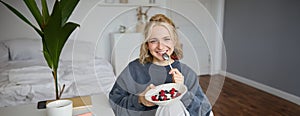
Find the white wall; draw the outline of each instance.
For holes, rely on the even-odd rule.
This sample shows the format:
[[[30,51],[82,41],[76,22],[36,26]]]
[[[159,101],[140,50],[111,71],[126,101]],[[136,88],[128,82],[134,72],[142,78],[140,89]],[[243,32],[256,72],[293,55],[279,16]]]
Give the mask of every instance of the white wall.
[[[101,5],[97,5],[88,15],[88,17],[81,23],[84,25],[81,29],[78,35],[78,38],[85,39],[91,39],[97,43],[97,55],[103,57],[107,59],[110,59],[111,52],[108,48],[112,47],[110,45],[111,33],[118,33],[118,28],[119,30],[120,25],[122,25],[126,26],[128,30],[125,32],[134,32],[135,30],[135,26],[137,21],[136,16],[136,6],[119,6]],[[164,11],[158,8],[151,8],[149,12],[149,16],[151,16],[154,14],[164,12]],[[110,12],[105,12],[105,11],[109,11]]]
[[[92,46],[95,56],[106,58],[108,60],[110,60],[111,53],[110,38],[111,40],[110,34],[117,32],[120,25],[126,26],[130,30],[127,32],[132,32],[135,30],[136,18],[136,11],[137,5],[131,5],[137,2],[141,3],[140,0],[129,0],[129,5],[98,5],[104,2],[103,0],[81,0],[79,4],[70,18],[70,22],[71,21],[78,23],[82,26],[73,32],[70,39],[82,40],[85,41],[92,42],[93,46]],[[0,40],[8,39],[23,38],[39,38],[38,34],[29,26],[20,20],[3,5],[0,5],[1,20],[0,22],[2,30],[0,33],[1,35]],[[169,15],[166,11],[170,6],[170,4],[179,6],[183,3],[179,1],[170,0],[164,1],[155,0],[159,5],[160,3],[159,7],[154,7],[150,9],[149,13],[149,17],[157,13],[163,13]],[[206,43],[201,41],[195,40],[196,41],[184,39],[186,53],[198,51],[207,51]],[[221,6],[218,6],[221,0],[207,1],[209,0],[200,0],[208,9],[213,15],[214,19],[220,19],[220,9],[215,10],[213,9],[218,8]],[[18,0],[5,0],[14,6],[28,17],[30,21],[34,21],[34,20],[22,1]],[[208,53],[204,53],[207,55],[201,56],[204,60],[197,64],[193,63],[194,62],[188,64],[195,64],[194,68],[198,71],[199,67],[198,64],[205,68],[210,68],[209,59]],[[196,28],[185,25],[186,29],[182,28],[182,33],[188,34],[191,38],[198,37],[199,32],[188,31]],[[193,8],[190,8],[190,6],[184,6],[184,9],[191,14],[199,11],[188,10],[191,9],[199,9],[199,5],[194,5]],[[188,54],[183,61],[199,60],[190,53],[191,58]],[[53,2],[52,0],[48,0],[49,2],[49,8],[52,8]],[[187,0],[190,1],[201,3],[197,0]],[[208,70],[204,73],[208,73],[210,69],[206,69]],[[222,25],[222,22],[217,24]],[[211,43],[216,41],[213,40]]]
[[[29,26],[19,19],[10,11],[5,6],[1,4],[0,7],[0,12],[1,16],[0,19],[1,19],[0,23],[1,27],[0,36],[1,34],[0,40],[12,39],[19,38],[27,37],[32,38],[37,38],[38,34]],[[16,7],[18,7],[16,8],[27,16],[30,16],[30,14],[22,0],[4,0],[8,3]],[[33,17],[29,17],[30,22],[31,21],[34,21]]]
[[[294,0],[289,1],[283,0],[243,0],[239,1],[235,0],[226,0],[225,20],[224,31],[224,38],[226,47],[228,67],[225,71],[230,72],[232,78],[238,77],[237,80],[271,93],[278,96],[291,101],[299,105],[300,103],[300,93],[299,84],[300,80],[298,71],[300,63],[299,61],[300,57],[299,51],[300,47],[299,45],[300,41],[299,37],[300,35],[299,31],[300,23],[299,24],[300,17],[299,13],[300,9],[300,0]],[[265,86],[256,86],[260,84]]]
[[[109,33],[117,32],[120,25],[125,25],[130,31],[134,31],[134,27],[136,23],[136,11],[137,5],[98,5],[105,2],[102,0],[81,0],[79,4],[70,18],[70,21],[78,23],[82,26],[72,33],[70,39],[77,39],[85,41],[93,42],[95,45],[95,49],[97,49],[97,55],[105,58],[110,59]],[[0,40],[12,39],[19,38],[39,38],[38,34],[29,26],[17,17],[3,5],[1,3],[0,8],[1,18],[0,24],[2,25],[0,28],[2,28]],[[25,14],[25,18],[26,17],[37,26],[34,19],[31,15],[23,2],[19,0],[6,0],[6,2],[17,8],[20,12]],[[162,13],[163,11],[159,9],[152,8],[149,12],[150,16],[156,13]],[[53,5],[53,0],[48,0],[49,8],[51,9]],[[129,0],[130,4],[136,2],[133,0]],[[96,47],[96,43],[99,44]],[[160,3],[163,5],[165,3]]]
[[[186,59],[188,60],[183,59],[187,64],[191,64],[192,69],[200,69],[200,74],[216,74],[220,72],[221,68],[221,55],[222,51],[221,51],[223,39],[222,40],[222,35],[224,4],[224,0],[172,0],[172,3],[170,0],[169,5],[172,11],[171,13],[171,18],[175,20],[175,22],[186,38],[187,39],[183,41],[189,41],[190,45],[194,50],[190,49],[184,51],[185,53],[191,51],[188,55],[192,56],[196,56],[196,59]],[[199,74],[199,70],[195,70],[198,74]]]

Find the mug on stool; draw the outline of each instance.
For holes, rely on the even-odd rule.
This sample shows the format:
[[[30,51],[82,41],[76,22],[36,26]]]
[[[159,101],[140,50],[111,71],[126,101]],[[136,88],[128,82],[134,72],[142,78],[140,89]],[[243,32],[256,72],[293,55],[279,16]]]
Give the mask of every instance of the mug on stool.
[[[47,116],[72,116],[73,104],[71,100],[57,100],[53,101],[47,104],[46,107]]]

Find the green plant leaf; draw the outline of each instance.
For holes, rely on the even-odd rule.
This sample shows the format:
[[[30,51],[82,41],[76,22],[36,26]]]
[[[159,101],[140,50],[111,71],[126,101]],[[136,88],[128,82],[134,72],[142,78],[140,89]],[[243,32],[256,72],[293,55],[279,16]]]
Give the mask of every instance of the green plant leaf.
[[[62,15],[62,22],[65,23],[68,19],[79,2],[79,0],[61,0]]]
[[[32,29],[33,27],[35,31],[42,37],[43,37],[43,32],[35,26],[25,17],[17,10],[8,4],[2,1],[0,1],[2,4],[3,4],[16,15],[26,23],[32,27]]]
[[[53,10],[51,15],[50,15],[48,23],[45,28],[44,33],[45,31],[44,39],[45,37],[45,42],[49,49],[49,53],[52,59],[54,68],[55,69],[57,68],[59,64],[58,63],[61,52],[65,44],[71,33],[75,30],[77,26],[79,26],[78,24],[69,22],[69,23],[64,24],[62,21],[62,8],[60,2],[55,2],[54,6],[54,10]]]
[[[51,57],[48,51],[46,49],[44,52],[43,50],[44,57],[47,62],[47,63],[49,67],[49,68],[53,69],[54,66],[50,64],[53,64],[53,60],[52,62]]]
[[[62,39],[65,39],[60,37],[60,32],[62,31],[61,12],[60,4],[57,0],[54,5],[52,13],[49,18],[47,25],[45,26],[44,33],[45,44],[49,50],[49,55],[51,58],[53,62],[52,63],[54,69],[57,69],[58,65],[59,58],[58,54],[61,54],[58,52],[60,48],[58,45],[59,41],[62,41]]]
[[[49,53],[49,47],[48,49],[44,38],[42,38],[43,49],[43,53],[44,57],[47,62],[48,65],[52,70],[54,66],[53,67],[53,62]]]
[[[62,36],[62,38],[68,38],[71,34],[76,28],[77,27],[81,26],[80,25],[72,22],[69,22],[63,26],[61,34]]]
[[[32,14],[37,22],[41,29],[43,29],[43,18],[37,5],[35,1],[36,0],[24,0],[25,3]]]
[[[47,4],[46,0],[41,0],[42,4],[42,15],[40,12],[34,0],[24,0],[24,1],[32,14],[35,18],[39,25],[41,29],[41,31],[30,22],[18,11],[14,8],[0,0],[1,4],[2,3],[26,23],[33,27],[39,34],[42,38],[43,50],[44,57],[47,62],[48,66],[51,68],[53,76],[55,81],[56,95],[56,99],[59,99],[63,91],[59,92],[58,89],[59,84],[56,82],[58,82],[57,71],[59,63],[59,58],[63,48],[71,33],[80,25],[72,22],[66,22],[72,13],[74,9],[77,5],[79,1],[80,0],[55,0],[55,1],[51,15],[49,15]]]
[[[47,4],[46,0],[41,0],[42,6],[42,11],[43,19],[43,23],[42,27],[45,27],[43,26],[47,25],[48,20],[49,16],[49,13]],[[42,29],[43,31],[43,28]]]
[[[57,41],[59,42],[57,43],[59,48],[57,52],[58,53],[57,55],[59,56],[68,38],[76,28],[76,27],[80,26],[78,24],[70,22],[67,23],[63,26],[61,31],[59,35],[60,35],[61,41]]]

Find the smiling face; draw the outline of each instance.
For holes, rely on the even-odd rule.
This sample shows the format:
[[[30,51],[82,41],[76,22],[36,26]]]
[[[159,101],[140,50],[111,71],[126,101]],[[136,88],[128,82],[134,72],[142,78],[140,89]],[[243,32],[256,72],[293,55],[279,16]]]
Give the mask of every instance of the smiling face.
[[[160,64],[165,64],[166,61],[165,61],[162,56],[165,52],[166,53],[170,56],[173,53],[175,44],[174,39],[172,39],[169,31],[163,26],[158,25],[153,27],[150,35],[151,35],[148,40],[148,44],[147,46],[149,51],[152,55],[153,57],[153,61],[151,62],[156,62]]]
[[[144,40],[142,43],[140,48],[139,61],[142,64],[150,63],[154,63],[158,64],[162,66],[163,65],[168,64],[168,61],[165,61],[162,56],[163,53],[167,53],[170,57],[170,63],[174,62],[174,60],[178,60],[182,59],[183,56],[182,45],[178,37],[176,29],[174,23],[167,17],[161,14],[158,14],[151,17],[149,22],[147,22],[144,31]]]

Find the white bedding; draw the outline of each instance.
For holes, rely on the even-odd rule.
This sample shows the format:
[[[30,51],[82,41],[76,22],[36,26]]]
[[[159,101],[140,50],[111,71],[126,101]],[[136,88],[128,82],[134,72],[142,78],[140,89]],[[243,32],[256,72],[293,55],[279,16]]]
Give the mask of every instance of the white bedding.
[[[8,75],[8,80],[13,83],[20,84],[33,84],[43,82],[47,82],[51,81],[52,77],[51,70],[49,67],[43,66],[31,66],[27,67],[14,69],[9,70]]]
[[[51,72],[46,64],[44,59],[40,60],[35,59],[33,60],[21,60],[4,62],[0,63],[0,107],[12,106],[20,104],[35,103],[42,100],[55,99],[54,84]],[[99,58],[92,61],[73,61],[60,61],[60,65],[58,71],[59,82],[66,85],[65,90],[62,96],[63,97],[83,96],[103,93],[108,94],[114,83],[116,78],[115,78],[111,64],[107,61]]]

